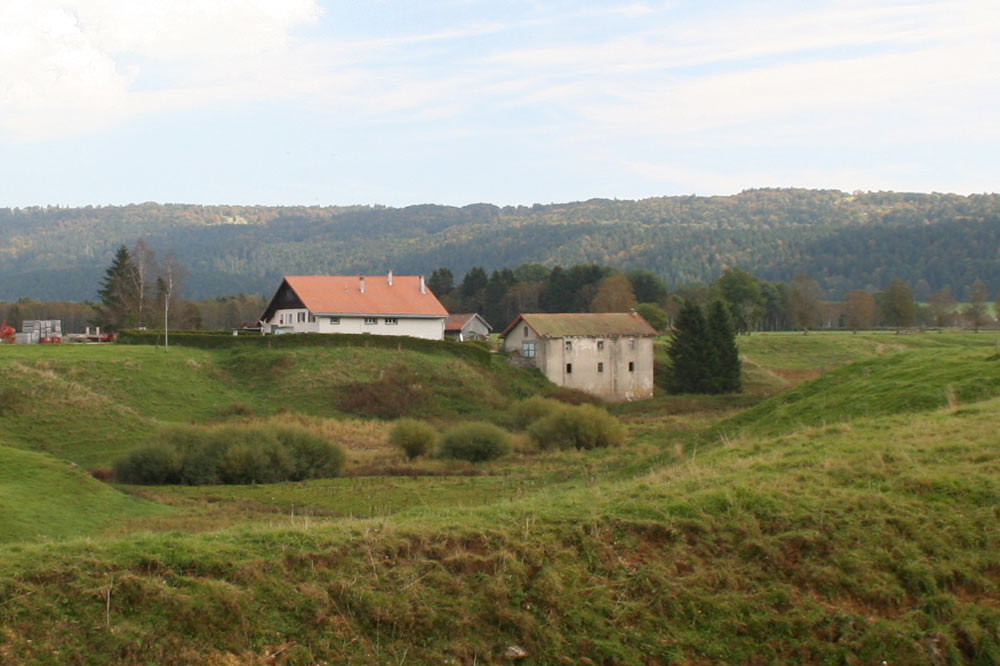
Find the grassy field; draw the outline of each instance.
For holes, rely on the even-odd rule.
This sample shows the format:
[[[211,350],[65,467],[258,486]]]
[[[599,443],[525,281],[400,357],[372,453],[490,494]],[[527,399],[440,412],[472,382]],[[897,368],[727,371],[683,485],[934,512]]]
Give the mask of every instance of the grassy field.
[[[82,482],[71,495],[107,494],[121,504],[97,508],[87,530],[53,533],[44,544],[32,530],[8,533],[0,552],[0,663],[206,664],[465,664],[510,663],[502,654],[511,645],[523,646],[533,664],[1000,664],[1000,368],[994,335],[774,334],[741,339],[748,391],[743,396],[658,396],[653,401],[613,407],[630,428],[630,443],[613,450],[537,453],[521,442],[513,456],[482,466],[403,460],[386,443],[386,422],[346,416],[324,397],[348,380],[307,352],[278,357],[275,375],[224,351],[184,351],[167,359],[150,349],[93,348],[59,358],[3,357],[0,364],[16,363],[89,388],[102,386],[102,353],[114,374],[133,362],[147,378],[121,378],[139,392],[162,371],[173,374],[174,387],[161,387],[159,411],[143,412],[142,398],[120,391],[105,412],[115,425],[135,421],[137,433],[165,421],[251,419],[297,421],[345,443],[356,477],[252,487],[110,488],[43,454],[0,449],[0,492],[16,491],[15,507],[65,479],[27,482],[25,465]],[[491,398],[467,413],[501,421],[510,396],[543,389],[530,379],[508,391],[502,378],[484,383]],[[15,445],[39,449],[25,439],[39,419],[16,397],[0,421],[19,435]],[[438,422],[450,416],[458,391],[434,403]],[[289,404],[292,386],[311,384],[301,408]],[[53,402],[68,422],[82,422],[71,402]],[[69,513],[35,522],[76,523]],[[104,451],[120,450],[125,439],[112,439]]]

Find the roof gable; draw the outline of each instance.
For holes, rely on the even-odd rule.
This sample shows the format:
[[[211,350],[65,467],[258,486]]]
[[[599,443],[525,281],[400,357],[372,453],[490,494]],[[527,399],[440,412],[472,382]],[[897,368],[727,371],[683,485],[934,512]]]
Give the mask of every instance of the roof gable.
[[[521,321],[529,326],[539,337],[548,338],[571,337],[657,336],[656,332],[638,313],[628,313],[560,313],[556,314],[540,313],[521,314],[502,332],[501,337],[506,337]]]
[[[446,320],[445,330],[449,332],[455,332],[460,331],[474,319],[478,319],[488,330],[492,330],[492,326],[487,322],[477,313],[466,313],[462,314],[449,314]]]

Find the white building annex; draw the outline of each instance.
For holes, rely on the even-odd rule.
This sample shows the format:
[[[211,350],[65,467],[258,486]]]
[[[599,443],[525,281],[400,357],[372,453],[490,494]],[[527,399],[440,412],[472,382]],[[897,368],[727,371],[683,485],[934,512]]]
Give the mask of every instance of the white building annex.
[[[423,276],[396,276],[390,271],[387,275],[373,276],[285,276],[259,320],[264,334],[299,333],[328,333],[396,335],[436,340],[443,340],[447,311],[427,287]]]

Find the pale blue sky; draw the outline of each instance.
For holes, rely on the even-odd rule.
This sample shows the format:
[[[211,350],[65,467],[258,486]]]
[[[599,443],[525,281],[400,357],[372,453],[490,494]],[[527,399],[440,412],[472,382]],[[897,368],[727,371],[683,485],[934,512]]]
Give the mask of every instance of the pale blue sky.
[[[1000,4],[994,0],[773,2],[598,2],[453,0],[342,2],[330,0],[0,0],[0,206],[115,204],[148,201],[199,203],[291,204],[536,203],[603,197],[635,198],[675,194],[730,194],[749,187],[816,187],[960,192],[997,191],[1000,157]]]

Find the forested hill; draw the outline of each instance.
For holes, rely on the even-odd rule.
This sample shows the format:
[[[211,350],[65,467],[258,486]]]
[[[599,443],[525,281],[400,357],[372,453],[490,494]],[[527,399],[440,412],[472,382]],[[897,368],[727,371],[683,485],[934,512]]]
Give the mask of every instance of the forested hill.
[[[150,203],[117,207],[0,209],[0,301],[29,297],[47,300],[92,300],[116,247],[143,239],[159,254],[172,248],[187,270],[185,295],[194,299],[234,293],[270,294],[282,274],[410,272],[428,274],[438,266],[450,267],[457,277],[476,264],[489,270],[532,262],[551,264],[601,263],[625,269],[648,268],[672,284],[713,280],[725,267],[737,265],[767,280],[787,280],[797,273],[813,275],[833,299],[854,288],[882,289],[893,276],[934,289],[951,286],[957,295],[978,278],[993,292],[1000,288],[1000,196],[894,193],[848,193],[832,190],[760,189],[729,196],[685,196],[626,201],[598,199],[574,203],[509,207],[478,204],[462,207],[422,205],[399,208],[376,206],[324,207],[208,206]]]

